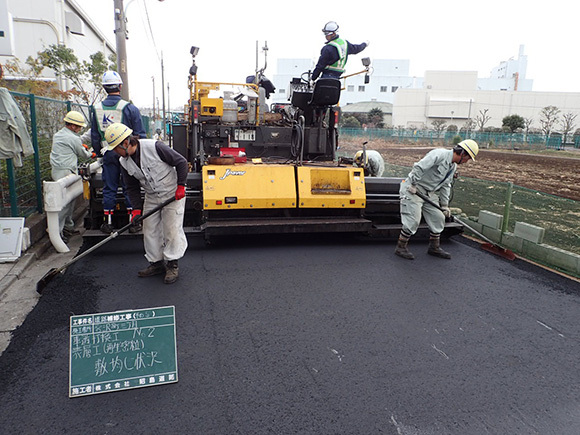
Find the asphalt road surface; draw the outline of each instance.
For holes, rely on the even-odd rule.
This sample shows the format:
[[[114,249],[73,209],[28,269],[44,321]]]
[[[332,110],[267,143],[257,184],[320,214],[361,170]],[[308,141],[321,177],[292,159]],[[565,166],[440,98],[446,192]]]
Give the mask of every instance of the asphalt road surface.
[[[426,243],[412,242],[410,246],[417,258],[409,262],[393,255],[394,244],[336,236],[220,240],[208,247],[195,238],[180,265],[180,280],[174,285],[163,285],[162,277],[136,278],[136,271],[146,265],[140,239],[115,240],[70,267],[66,274],[53,280],[0,359],[0,433],[5,434],[158,434],[468,434],[580,434],[580,284],[520,261],[508,262],[458,237],[443,245],[453,256],[451,262],[426,255]],[[175,305],[179,379],[177,383],[69,399],[69,319],[71,315]]]

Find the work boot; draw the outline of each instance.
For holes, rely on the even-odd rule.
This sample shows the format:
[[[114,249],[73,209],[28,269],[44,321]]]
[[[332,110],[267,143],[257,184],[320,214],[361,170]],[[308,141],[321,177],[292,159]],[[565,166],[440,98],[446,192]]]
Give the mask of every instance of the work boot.
[[[413,254],[409,251],[407,247],[409,239],[401,235],[400,235],[398,240],[397,247],[396,246],[395,254],[401,257],[409,260],[413,260],[415,258]]]
[[[178,261],[176,260],[172,260],[167,262],[167,266],[164,281],[165,284],[171,284],[175,282],[178,278]]]
[[[447,252],[440,248],[440,235],[435,235],[431,234],[429,241],[429,247],[427,253],[440,258],[449,259],[451,258],[451,255]]]
[[[113,210],[104,210],[104,222],[101,226],[100,228],[101,232],[105,233],[106,234],[110,234],[114,232],[115,230],[112,224],[112,222]]]
[[[108,235],[114,232],[115,230],[111,224],[107,223],[103,223],[100,228],[100,231]]]
[[[63,235],[69,237],[80,234],[80,231],[77,229],[73,227],[70,228],[66,227],[63,230]]]
[[[146,268],[139,271],[138,274],[139,277],[148,277],[163,274],[166,270],[164,262],[161,260],[162,261],[153,262]]]

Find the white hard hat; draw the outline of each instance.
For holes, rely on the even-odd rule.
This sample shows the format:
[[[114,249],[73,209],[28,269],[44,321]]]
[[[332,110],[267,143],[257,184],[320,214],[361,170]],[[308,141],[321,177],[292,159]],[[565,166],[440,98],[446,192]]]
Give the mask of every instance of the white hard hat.
[[[103,76],[102,83],[103,86],[114,85],[122,85],[123,83],[121,76],[115,71],[109,70],[111,71],[106,71]]]
[[[328,21],[324,26],[322,30],[323,33],[328,34],[336,33],[338,31],[339,27],[337,23],[333,21]]]
[[[105,139],[108,144],[107,150],[112,150],[121,143],[128,137],[132,134],[133,130],[121,123],[112,123],[105,131]]]

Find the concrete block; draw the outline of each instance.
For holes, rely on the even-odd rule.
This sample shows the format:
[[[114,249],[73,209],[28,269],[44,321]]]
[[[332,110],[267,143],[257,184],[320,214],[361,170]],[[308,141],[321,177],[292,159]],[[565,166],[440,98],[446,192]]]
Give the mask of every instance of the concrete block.
[[[516,222],[514,232],[515,235],[531,242],[541,244],[543,241],[545,231],[544,228],[522,222]]]
[[[21,250],[23,252],[29,249],[31,245],[31,237],[30,230],[27,226],[23,228],[22,237]]]
[[[539,244],[520,238],[522,241],[522,245],[521,254],[525,257],[539,262],[547,265],[549,251],[546,249],[546,245]]]
[[[500,240],[501,236],[501,231],[498,229],[492,228],[487,226],[483,226],[482,233],[485,236],[493,241],[497,243]]]
[[[467,225],[468,225],[478,232],[482,232],[483,227],[480,223],[473,221],[469,219],[463,219]],[[465,232],[469,234],[474,234],[470,232],[469,228],[465,227]]]
[[[580,273],[580,255],[563,250],[559,248],[547,245],[541,245],[547,248],[547,263],[568,272],[571,272],[576,274]]]
[[[505,247],[509,249],[517,252],[521,252],[522,249],[523,239],[520,238],[515,236],[514,234],[509,232],[505,232],[502,237],[501,242],[501,244]]]
[[[479,223],[485,226],[495,229],[501,229],[503,221],[503,216],[486,210],[481,210],[479,213],[479,220],[478,218]]]

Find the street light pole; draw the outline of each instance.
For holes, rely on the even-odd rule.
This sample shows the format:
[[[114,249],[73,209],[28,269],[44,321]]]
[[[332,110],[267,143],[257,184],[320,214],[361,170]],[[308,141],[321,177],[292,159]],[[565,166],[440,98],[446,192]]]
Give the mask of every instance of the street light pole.
[[[115,25],[117,60],[117,68],[123,82],[123,86],[121,88],[121,96],[124,100],[129,101],[129,85],[127,63],[126,41],[127,37],[126,20],[125,12],[123,4],[123,0],[114,0]]]

